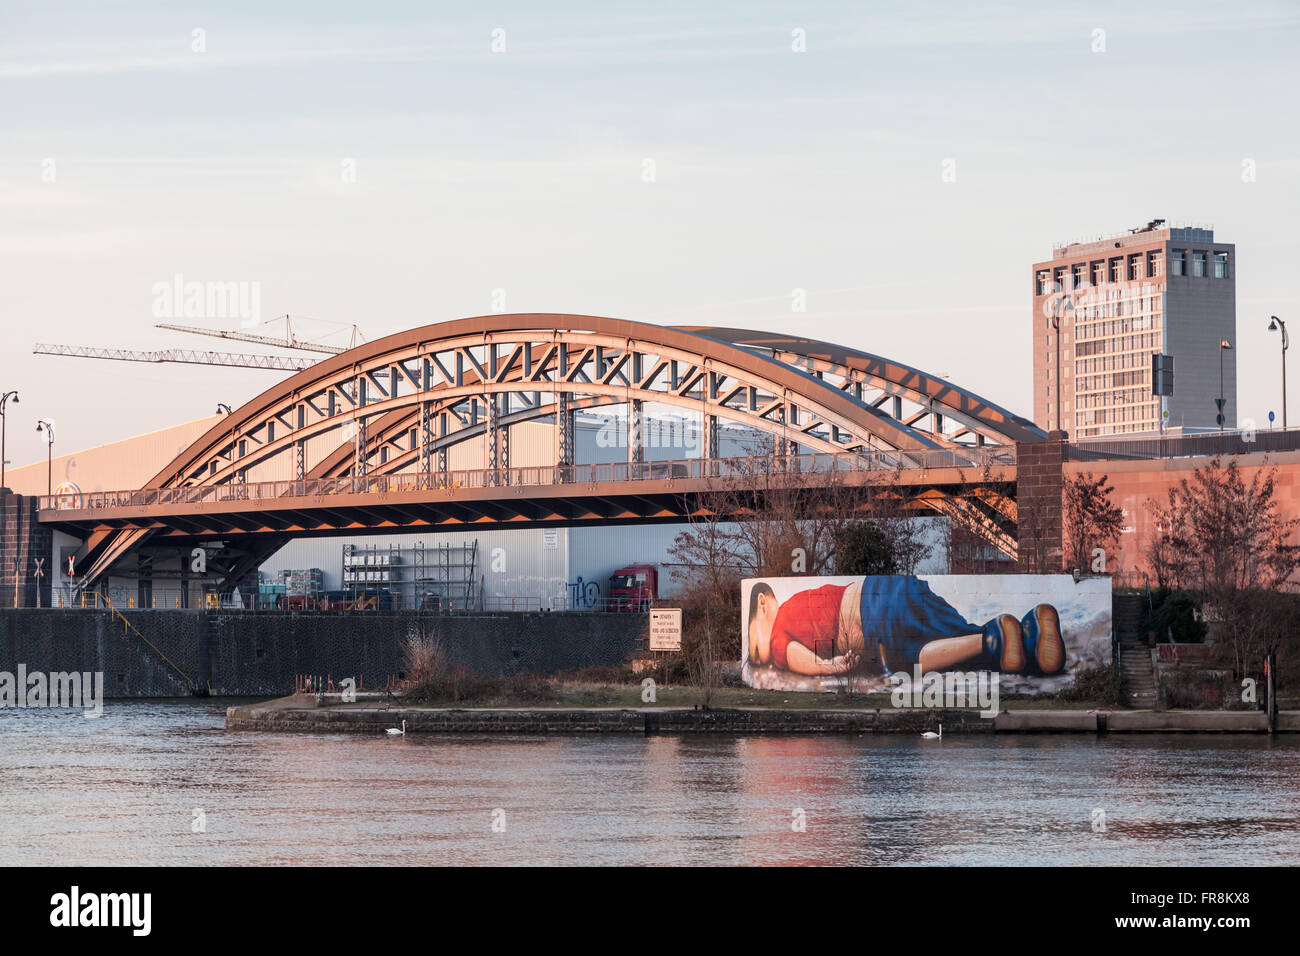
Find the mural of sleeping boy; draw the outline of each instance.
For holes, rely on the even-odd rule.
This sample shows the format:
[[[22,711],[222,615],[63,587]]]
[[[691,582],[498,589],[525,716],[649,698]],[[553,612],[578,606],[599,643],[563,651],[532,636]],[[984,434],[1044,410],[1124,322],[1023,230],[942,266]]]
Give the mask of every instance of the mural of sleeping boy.
[[[1110,582],[1106,579],[1086,579],[1076,583],[1070,575],[885,575],[861,577],[787,578],[748,579],[742,583],[742,676],[751,686],[791,690],[819,690],[843,686],[846,679],[865,690],[885,687],[887,676],[896,672],[995,671],[1029,689],[1052,690],[1070,681],[1069,672],[1074,664],[1107,664],[1110,650]]]

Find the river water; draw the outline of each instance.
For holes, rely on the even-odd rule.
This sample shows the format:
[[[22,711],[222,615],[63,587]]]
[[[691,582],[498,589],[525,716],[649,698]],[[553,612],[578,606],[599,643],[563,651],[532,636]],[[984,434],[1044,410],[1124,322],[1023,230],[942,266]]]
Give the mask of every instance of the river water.
[[[223,701],[111,702],[97,721],[71,711],[0,711],[0,864],[1032,864],[1281,864],[1300,859],[1300,740],[1254,736],[985,736],[926,741],[911,737],[387,737],[226,732]]]

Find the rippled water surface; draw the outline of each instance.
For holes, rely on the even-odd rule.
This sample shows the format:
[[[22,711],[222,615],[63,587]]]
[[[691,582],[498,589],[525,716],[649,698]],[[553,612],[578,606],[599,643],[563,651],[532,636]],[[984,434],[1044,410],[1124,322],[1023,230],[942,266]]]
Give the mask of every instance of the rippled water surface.
[[[583,864],[1279,864],[1300,859],[1300,740],[1251,736],[1046,736],[952,737],[933,743],[910,737],[683,738],[375,737],[226,732],[223,701],[110,703],[98,721],[67,711],[0,711],[0,864],[397,864],[414,863]],[[195,807],[204,810],[206,833],[192,832]],[[800,809],[807,826],[802,833],[791,828]],[[1105,812],[1105,832],[1094,831],[1098,809]]]

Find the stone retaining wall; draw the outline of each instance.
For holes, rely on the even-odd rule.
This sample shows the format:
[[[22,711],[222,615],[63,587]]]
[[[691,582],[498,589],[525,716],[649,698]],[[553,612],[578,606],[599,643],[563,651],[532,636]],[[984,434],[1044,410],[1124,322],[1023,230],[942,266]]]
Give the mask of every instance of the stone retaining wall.
[[[362,612],[206,612],[198,610],[128,610],[121,612],[150,643],[146,643],[109,611],[70,609],[0,609],[0,671],[15,672],[20,662],[31,672],[104,672],[108,698],[164,697],[189,694],[193,683],[221,696],[275,696],[293,691],[295,675],[314,675],[339,681],[350,676],[365,687],[380,688],[403,671],[403,641],[421,629],[439,640],[452,660],[477,673],[501,675],[523,672],[546,674],[589,666],[619,666],[644,643],[647,616],[638,614],[570,613],[500,613],[481,616]],[[163,658],[172,661],[189,679],[182,679]]]
[[[252,705],[228,708],[227,729],[381,734],[407,720],[407,733],[508,733],[512,734],[671,733],[716,733],[753,735],[847,733],[902,733],[918,735],[943,723],[945,734],[994,733],[994,722],[973,711],[843,711],[738,709],[734,710],[634,709],[514,710],[447,710],[316,707],[308,705],[295,707]]]
[[[409,734],[674,734],[715,733],[731,735],[886,734],[916,736],[942,723],[944,736],[1005,733],[1265,733],[1265,714],[1238,712],[1137,712],[1033,711],[1003,712],[993,719],[983,718],[975,711],[860,710],[856,711],[734,709],[730,710],[638,709],[507,710],[317,707],[315,697],[301,696],[280,701],[227,708],[226,729],[259,731],[382,734],[406,720]],[[1278,731],[1300,733],[1300,712],[1280,713]]]

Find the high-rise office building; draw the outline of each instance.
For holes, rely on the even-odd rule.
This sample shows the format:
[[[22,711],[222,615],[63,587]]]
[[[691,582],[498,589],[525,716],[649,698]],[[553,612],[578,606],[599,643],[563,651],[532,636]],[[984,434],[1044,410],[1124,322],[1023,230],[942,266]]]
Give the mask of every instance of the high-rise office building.
[[[1120,236],[1056,247],[1052,259],[1033,266],[1034,419],[1049,430],[1064,429],[1073,439],[1157,431],[1162,427],[1198,430],[1218,429],[1216,398],[1224,398],[1224,428],[1236,428],[1235,246],[1216,241],[1212,229],[1167,227],[1160,219]],[[1163,398],[1152,394],[1152,355],[1173,355],[1174,392]]]

